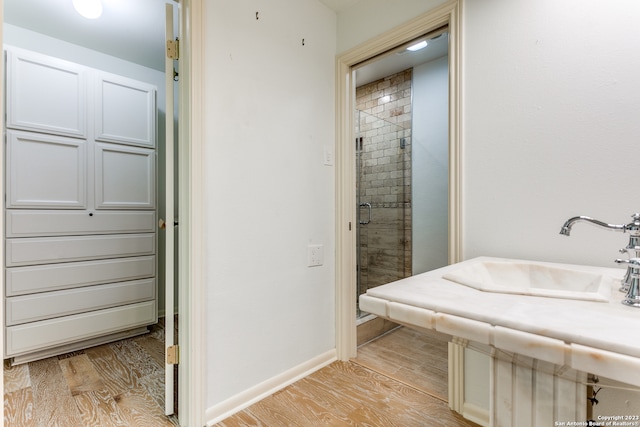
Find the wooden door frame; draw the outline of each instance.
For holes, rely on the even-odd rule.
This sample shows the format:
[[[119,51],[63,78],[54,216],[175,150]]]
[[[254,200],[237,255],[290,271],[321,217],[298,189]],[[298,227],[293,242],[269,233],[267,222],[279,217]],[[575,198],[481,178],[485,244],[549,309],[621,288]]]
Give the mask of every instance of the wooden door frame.
[[[203,142],[202,99],[203,77],[203,21],[203,0],[181,0],[181,49],[179,91],[180,119],[179,176],[179,191],[180,203],[179,212],[181,234],[178,240],[179,260],[179,309],[181,313],[179,343],[182,350],[182,358],[179,368],[179,414],[180,424],[186,426],[204,426],[205,384],[204,286],[203,189],[203,167],[202,160]],[[0,0],[0,45],[3,45],[4,1]],[[0,304],[0,341],[4,344],[4,304]],[[4,102],[0,102],[0,124],[4,130]],[[0,248],[0,264],[4,270],[4,244]],[[4,395],[3,372],[0,369],[0,393]],[[0,274],[0,290],[4,293],[4,274]],[[4,150],[0,150],[0,165],[4,165]],[[4,188],[4,173],[0,173],[0,188]],[[4,100],[4,85],[0,85],[0,99]],[[4,67],[0,67],[0,81],[4,81]],[[0,209],[0,223],[4,223],[4,209]],[[0,241],[4,241],[4,227],[0,227]]]
[[[204,45],[203,0],[181,0],[179,100],[179,164],[178,168],[180,233],[178,238],[179,298],[180,327],[179,342],[181,357],[179,368],[179,419],[182,426],[205,426],[206,371],[205,302],[205,286],[204,273],[205,259],[204,218],[204,166],[203,162],[204,140],[204,89]]]
[[[355,95],[354,66],[439,28],[445,25],[449,27],[449,180],[449,248],[448,259],[450,264],[461,260],[461,156],[460,135],[461,131],[460,64],[461,37],[460,0],[451,0],[396,28],[382,34],[338,56],[336,62],[336,239],[336,345],[337,355],[340,360],[346,360],[356,356],[356,242],[355,231],[357,231],[355,181],[354,119]]]
[[[5,283],[4,278],[5,264],[4,241],[5,237],[4,228],[4,203],[0,209],[0,265],[2,269],[2,274],[0,274],[0,291],[3,298],[5,294]],[[0,85],[0,125],[4,134],[5,124],[5,115],[4,111],[5,99],[5,68],[3,65],[0,69],[0,81],[3,85]],[[4,332],[5,328],[4,297],[3,302],[0,306],[0,340],[2,347],[2,353],[4,358],[5,342]],[[0,46],[4,47],[3,33],[4,25],[4,1],[0,0]],[[4,189],[5,172],[4,165],[4,148],[0,152],[0,189]],[[4,397],[4,372],[0,369],[0,393]],[[3,420],[4,418],[4,404],[3,406]]]

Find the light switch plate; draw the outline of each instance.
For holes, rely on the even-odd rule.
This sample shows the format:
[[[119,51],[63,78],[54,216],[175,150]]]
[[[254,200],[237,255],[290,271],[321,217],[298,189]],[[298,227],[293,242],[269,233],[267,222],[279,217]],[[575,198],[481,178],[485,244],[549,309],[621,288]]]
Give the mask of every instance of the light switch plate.
[[[312,245],[308,245],[308,267],[323,265],[324,261],[323,245],[317,244]]]
[[[334,154],[333,147],[326,144],[323,148],[323,164],[327,166],[333,166],[334,164]]]

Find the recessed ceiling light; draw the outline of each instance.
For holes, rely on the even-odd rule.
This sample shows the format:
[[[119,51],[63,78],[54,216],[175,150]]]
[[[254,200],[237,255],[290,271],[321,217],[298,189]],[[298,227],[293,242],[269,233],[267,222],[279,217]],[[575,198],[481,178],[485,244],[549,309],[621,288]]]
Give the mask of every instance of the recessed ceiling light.
[[[101,16],[102,12],[102,7],[101,0],[73,0],[73,5],[77,12],[82,16],[88,19],[95,19]]]
[[[427,41],[424,40],[408,47],[407,46],[407,50],[412,51],[416,51],[424,48],[428,45]]]

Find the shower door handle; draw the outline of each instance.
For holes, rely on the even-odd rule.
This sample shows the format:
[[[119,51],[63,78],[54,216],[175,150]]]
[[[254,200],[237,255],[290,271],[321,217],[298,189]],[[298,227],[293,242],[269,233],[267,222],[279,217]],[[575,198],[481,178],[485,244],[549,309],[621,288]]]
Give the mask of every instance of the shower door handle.
[[[372,207],[370,203],[364,202],[366,203],[360,203],[359,207],[364,207],[368,208],[368,220],[364,221],[363,220],[359,220],[359,224],[361,225],[365,225],[370,223],[372,218]]]

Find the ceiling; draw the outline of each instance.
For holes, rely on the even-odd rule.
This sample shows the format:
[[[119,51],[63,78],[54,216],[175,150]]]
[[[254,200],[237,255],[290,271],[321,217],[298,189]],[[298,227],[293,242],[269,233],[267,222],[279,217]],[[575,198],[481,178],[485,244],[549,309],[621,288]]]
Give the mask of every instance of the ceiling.
[[[399,72],[428,62],[444,56],[448,54],[448,33],[445,32],[437,35],[432,38],[420,38],[380,56],[366,63],[361,67],[356,68],[356,85],[360,86]],[[428,41],[427,47],[417,51],[413,52],[406,50],[406,46],[414,43],[423,39]]]
[[[91,20],[82,17],[73,9],[72,0],[4,0],[4,21],[8,23],[58,39],[88,48],[157,70],[164,70],[164,44],[165,3],[175,3],[171,0],[103,0],[103,14],[99,19]],[[364,84],[428,61],[446,54],[447,42],[445,37],[430,44],[427,48],[415,53],[381,55],[381,59],[357,70],[357,83]],[[363,0],[319,0],[337,13]]]
[[[164,47],[165,3],[174,3],[170,0],[103,0],[103,14],[99,19],[91,20],[82,17],[73,9],[72,0],[4,0],[4,22],[18,26],[71,43],[95,50],[158,70],[164,70]]]
[[[361,0],[320,0],[320,2],[324,4],[328,7],[336,12],[339,12],[353,5],[354,4],[359,2]]]

